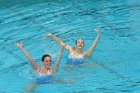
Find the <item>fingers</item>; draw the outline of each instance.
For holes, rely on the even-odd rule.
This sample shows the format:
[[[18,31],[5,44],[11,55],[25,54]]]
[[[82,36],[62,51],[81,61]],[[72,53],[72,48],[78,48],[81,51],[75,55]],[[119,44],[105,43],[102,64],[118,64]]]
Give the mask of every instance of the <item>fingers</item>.
[[[100,34],[100,29],[102,28],[98,27],[94,30],[99,34]]]
[[[15,46],[17,46],[18,48],[19,43],[17,42],[15,42]]]
[[[63,51],[64,47],[62,45],[60,48],[60,51]]]
[[[48,34],[43,37],[45,38],[47,38],[53,35],[50,33],[48,33]]]
[[[53,34],[49,33],[48,32],[48,36],[51,36]]]
[[[97,31],[101,31],[99,30],[102,28],[98,27],[94,29]]]
[[[23,47],[22,43],[24,42],[22,40],[21,42],[17,43],[19,42],[15,42],[15,46],[19,48],[22,48]]]

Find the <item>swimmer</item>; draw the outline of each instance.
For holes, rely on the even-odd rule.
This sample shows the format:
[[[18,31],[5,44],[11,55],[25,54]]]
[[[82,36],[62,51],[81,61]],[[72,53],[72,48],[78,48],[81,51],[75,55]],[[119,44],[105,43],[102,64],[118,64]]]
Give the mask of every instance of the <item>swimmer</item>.
[[[98,42],[100,35],[100,28],[96,28],[95,31],[98,33],[96,38],[93,42],[91,46],[88,50],[84,52],[82,51],[84,47],[84,41],[81,39],[76,40],[75,45],[76,43],[76,47],[75,48],[66,44],[59,39],[58,37],[51,33],[48,34],[44,37],[46,38],[51,37],[59,44],[66,49],[69,53],[69,58],[71,59],[75,59],[73,60],[77,59],[75,60],[80,59],[87,58],[91,56]],[[77,63],[76,61],[76,65],[78,62],[78,64],[83,63],[82,61],[78,61]],[[72,64],[74,63],[69,61],[68,63],[72,63]]]
[[[42,56],[42,62],[43,66],[39,66],[36,62],[31,56],[24,48],[22,42],[20,43],[16,43],[16,46],[22,51],[29,61],[35,73],[36,74],[40,76],[44,76],[48,75],[48,76],[58,72],[59,66],[63,51],[63,47],[61,47],[60,52],[56,61],[53,67],[54,68],[50,68],[50,67],[52,63],[52,59],[50,55],[46,54]],[[32,84],[28,86],[26,90],[29,91],[30,91],[38,85],[38,82],[36,83],[37,82],[33,83]]]

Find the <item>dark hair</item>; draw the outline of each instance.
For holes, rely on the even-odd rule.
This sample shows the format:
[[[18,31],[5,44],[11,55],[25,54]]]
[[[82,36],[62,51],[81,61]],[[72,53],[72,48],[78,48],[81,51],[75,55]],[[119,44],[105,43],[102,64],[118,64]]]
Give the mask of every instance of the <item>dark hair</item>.
[[[45,57],[50,57],[50,58],[52,57],[48,54],[46,54],[42,56],[42,61],[44,61]]]
[[[75,43],[76,45],[77,43],[77,41],[81,39],[77,39]],[[84,41],[83,42],[84,44]]]
[[[75,44],[77,44],[77,41],[79,40],[76,40]]]

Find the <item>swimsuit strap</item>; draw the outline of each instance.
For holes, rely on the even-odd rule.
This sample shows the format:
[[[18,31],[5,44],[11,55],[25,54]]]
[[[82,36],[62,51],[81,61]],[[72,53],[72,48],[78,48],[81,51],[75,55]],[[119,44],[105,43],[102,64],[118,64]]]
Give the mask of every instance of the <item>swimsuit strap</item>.
[[[39,75],[45,75],[43,74],[42,74],[43,68],[41,66],[39,73],[38,71]],[[47,73],[44,74],[48,75],[52,74],[52,70],[47,70]]]
[[[44,75],[40,72],[42,72],[42,67],[41,67],[38,73],[40,74],[38,75]]]
[[[72,58],[84,58],[84,55],[80,54],[76,57],[73,57],[73,54],[75,53],[69,53],[71,54],[67,57]]]

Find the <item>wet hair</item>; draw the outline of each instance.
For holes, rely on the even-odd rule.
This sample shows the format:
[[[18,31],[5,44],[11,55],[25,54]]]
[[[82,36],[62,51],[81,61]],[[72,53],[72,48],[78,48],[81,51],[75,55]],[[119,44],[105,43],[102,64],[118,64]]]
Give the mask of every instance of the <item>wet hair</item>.
[[[50,57],[50,58],[52,57],[48,54],[46,54],[42,56],[42,61],[44,61],[45,57]]]
[[[80,40],[80,39],[77,39],[75,43],[76,45],[77,43],[77,41]],[[81,39],[82,40],[84,44],[84,41]]]

